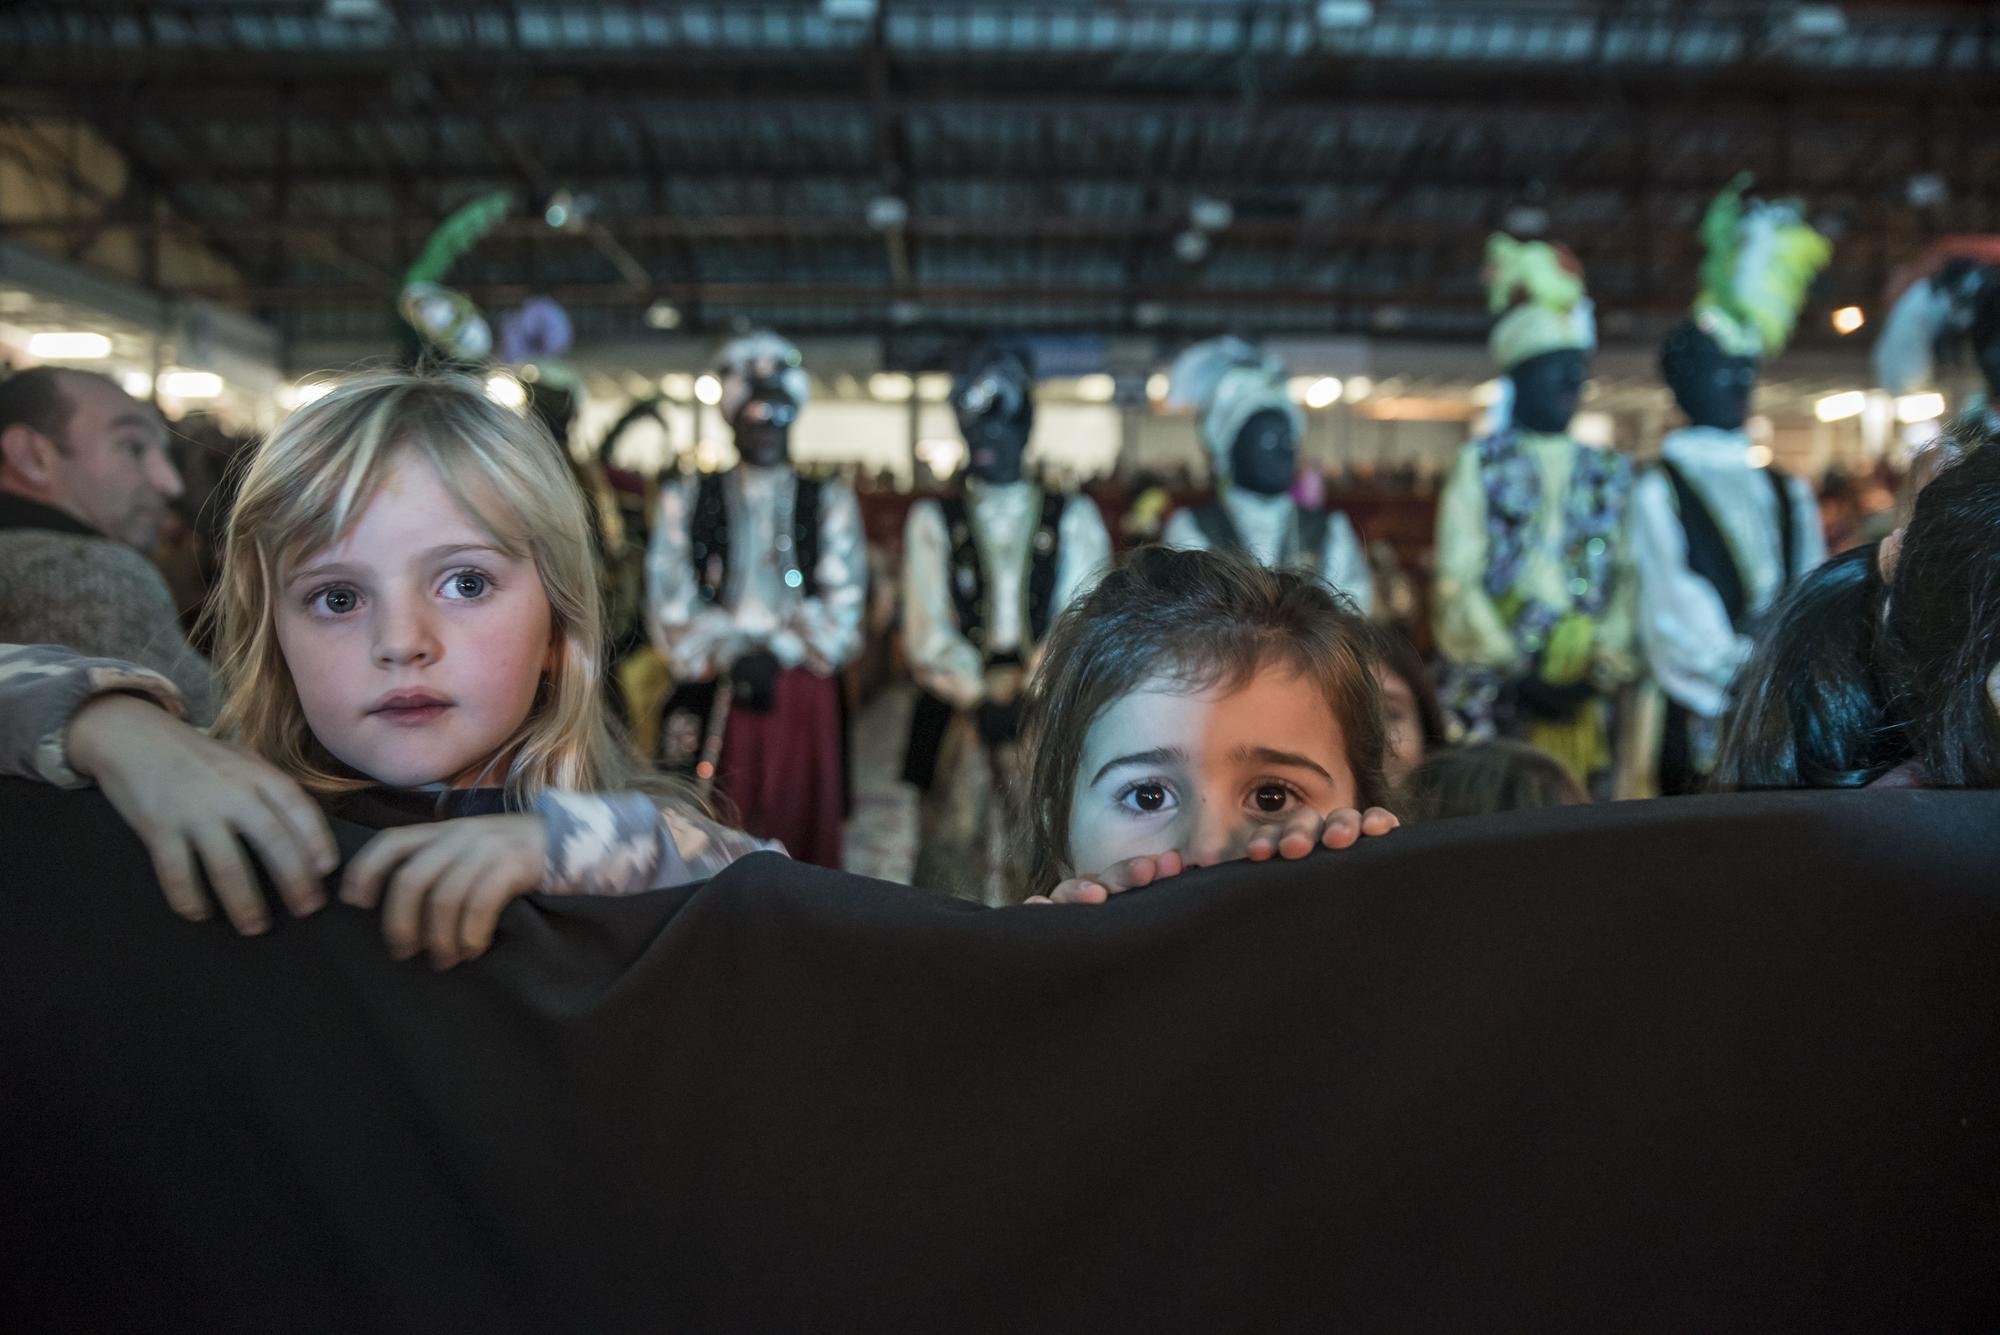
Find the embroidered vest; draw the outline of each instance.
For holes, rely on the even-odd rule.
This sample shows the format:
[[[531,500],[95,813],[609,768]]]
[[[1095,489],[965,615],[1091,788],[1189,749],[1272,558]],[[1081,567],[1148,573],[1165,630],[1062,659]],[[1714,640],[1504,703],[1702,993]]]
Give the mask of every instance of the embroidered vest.
[[[730,519],[723,474],[705,474],[699,481],[690,520],[689,553],[702,598],[711,604],[721,602],[727,587],[730,556]],[[819,550],[821,481],[800,476],[795,479],[791,533],[780,537],[781,554],[785,559],[785,583],[808,598],[817,594],[816,570]]]
[[[1295,523],[1281,547],[1277,564],[1281,569],[1301,569],[1319,574],[1330,517],[1326,510],[1300,506],[1295,507]],[[1212,549],[1247,552],[1247,547],[1233,518],[1219,499],[1211,499],[1192,508],[1193,519]]]
[[[984,655],[988,653],[986,640],[991,619],[988,597],[990,585],[972,526],[970,510],[962,493],[940,499],[952,564],[949,585],[960,632]],[[1026,581],[1027,642],[1018,647],[1022,654],[1045,635],[1056,610],[1053,604],[1060,544],[1060,523],[1067,499],[1058,493],[1043,493],[1039,521],[1030,546],[1030,563]]]

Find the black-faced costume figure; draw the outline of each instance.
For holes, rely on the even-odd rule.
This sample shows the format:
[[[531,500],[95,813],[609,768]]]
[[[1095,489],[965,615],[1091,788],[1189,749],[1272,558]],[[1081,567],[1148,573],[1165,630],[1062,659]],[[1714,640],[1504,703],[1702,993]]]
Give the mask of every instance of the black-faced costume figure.
[[[1789,338],[1811,281],[1830,258],[1831,244],[1803,221],[1798,204],[1746,198],[1747,177],[1740,177],[1718,197],[1703,220],[1703,284],[1692,314],[1669,332],[1661,352],[1661,372],[1690,424],[1664,438],[1661,462],[1634,485],[1629,535],[1639,584],[1638,639],[1654,689],[1641,693],[1624,795],[1676,794],[1698,790],[1713,766],[1718,725],[1732,679],[1750,650],[1757,621],[1791,583],[1825,559],[1825,539],[1815,498],[1807,483],[1771,468],[1744,431],[1759,369]]]
[[[1364,616],[1373,611],[1373,576],[1352,524],[1343,513],[1300,504],[1292,495],[1305,423],[1304,412],[1288,395],[1282,365],[1242,339],[1222,336],[1185,349],[1171,370],[1168,406],[1194,411],[1198,434],[1209,455],[1216,492],[1209,500],[1171,515],[1161,537],[1166,546],[1189,549],[1232,548],[1245,551],[1267,566],[1307,569],[1350,599]]]
[[[1560,760],[1581,785],[1610,777],[1612,698],[1637,672],[1633,638],[1633,582],[1620,544],[1633,473],[1623,455],[1582,445],[1569,434],[1596,345],[1595,320],[1578,262],[1565,248],[1498,235],[1489,241],[1486,277],[1495,322],[1489,345],[1504,381],[1504,418],[1489,435],[1463,446],[1440,499],[1436,528],[1437,580],[1432,609],[1437,645],[1447,664],[1441,695],[1471,737],[1522,737]]]
[[[922,794],[915,884],[997,904],[1006,896],[1004,843],[1021,825],[1011,801],[1018,762],[1015,743],[1023,678],[1049,625],[1109,559],[1109,536],[1095,503],[1085,496],[1052,493],[1025,479],[1023,465],[1034,417],[1034,374],[1027,351],[1000,344],[975,349],[957,368],[951,400],[969,455],[963,486],[939,499],[916,501],[905,524],[902,643],[920,689],[904,773]]]
[[[790,463],[790,432],[811,391],[799,352],[787,341],[764,331],[725,345],[718,358],[722,413],[734,432],[741,463],[726,473],[697,475],[663,486],[647,559],[648,631],[678,684],[663,731],[662,759],[714,783],[743,829],[781,841],[795,858],[838,868],[844,803],[839,669],[859,653],[866,570],[859,507],[849,487],[799,476]]]
[[[1951,414],[1987,436],[2000,429],[2000,237],[1966,237],[1938,243],[1914,267],[1916,276],[1896,297],[1873,354],[1879,384],[1898,397],[1926,390],[1942,391]]]

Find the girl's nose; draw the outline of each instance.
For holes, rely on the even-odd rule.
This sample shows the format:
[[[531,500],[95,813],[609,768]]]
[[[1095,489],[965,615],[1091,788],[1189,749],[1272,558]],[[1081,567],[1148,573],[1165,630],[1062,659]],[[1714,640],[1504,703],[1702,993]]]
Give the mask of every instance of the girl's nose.
[[[1203,807],[1195,822],[1193,837],[1184,852],[1192,865],[1210,866],[1242,857],[1248,842],[1246,822],[1241,813],[1221,805]]]
[[[374,657],[379,666],[421,666],[434,661],[438,657],[439,643],[429,619],[419,608],[400,606],[392,599],[382,610],[376,622]]]

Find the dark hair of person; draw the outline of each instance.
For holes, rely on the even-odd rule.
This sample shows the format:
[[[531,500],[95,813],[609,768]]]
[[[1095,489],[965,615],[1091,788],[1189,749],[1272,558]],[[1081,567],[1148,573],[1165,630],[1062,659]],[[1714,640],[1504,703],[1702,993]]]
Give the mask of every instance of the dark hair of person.
[[[60,449],[66,448],[66,433],[76,406],[63,382],[66,376],[88,377],[114,383],[95,373],[41,365],[0,379],[0,433],[16,425],[25,425],[52,441]]]
[[[1426,753],[1446,745],[1448,738],[1444,715],[1432,677],[1414,643],[1405,632],[1397,627],[1378,628],[1377,642],[1380,665],[1385,672],[1402,680],[1415,700]]]
[[[1879,665],[1892,708],[1906,729],[1908,747],[1931,787],[2000,788],[2000,726],[1990,680],[2000,663],[2000,450],[1987,443],[1969,451],[1962,462],[1944,471],[1918,495],[1892,580],[1880,643]]]
[[[1410,778],[1409,814],[1415,823],[1426,823],[1441,819],[1589,803],[1589,797],[1576,779],[1553,756],[1524,742],[1510,739],[1493,739],[1453,745],[1428,756]]]
[[[1375,668],[1376,636],[1348,602],[1311,574],[1270,569],[1237,554],[1146,546],[1131,552],[1057,619],[1026,697],[1023,721],[1026,776],[1027,847],[1018,865],[1022,885],[1041,892],[1081,870],[1067,866],[1070,813],[1087,734],[1093,722],[1115,702],[1162,676],[1192,691],[1239,686],[1266,669],[1302,674],[1318,684],[1341,730],[1360,806],[1385,805],[1388,787],[1382,770],[1386,738]]]
[[[1876,543],[1837,555],[1799,579],[1766,620],[1747,659],[1736,675],[1733,698],[1725,716],[1711,788],[1725,791],[1862,787],[1906,759],[1879,684],[1875,664],[1875,629],[1881,618],[1882,594]]]

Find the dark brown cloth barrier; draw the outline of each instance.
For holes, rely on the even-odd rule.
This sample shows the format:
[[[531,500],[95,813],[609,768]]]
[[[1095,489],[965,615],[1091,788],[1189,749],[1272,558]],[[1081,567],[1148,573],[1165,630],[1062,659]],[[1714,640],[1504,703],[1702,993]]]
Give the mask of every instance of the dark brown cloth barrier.
[[[996,911],[757,856],[705,886],[618,901],[536,900],[510,909],[490,957],[444,976],[386,959],[373,917],[338,907],[254,941],[168,914],[136,844],[96,797],[0,784],[0,1216],[0,1327],[10,1331],[1055,1331],[1979,1329],[2000,1318],[2000,796],[1915,792],[1711,798],[1441,824],[1290,866],[1220,868],[1098,908]]]

